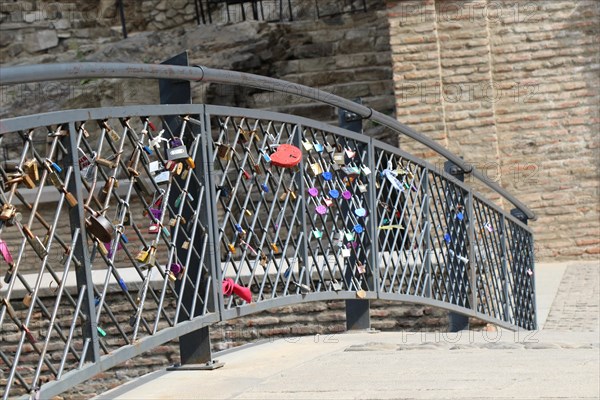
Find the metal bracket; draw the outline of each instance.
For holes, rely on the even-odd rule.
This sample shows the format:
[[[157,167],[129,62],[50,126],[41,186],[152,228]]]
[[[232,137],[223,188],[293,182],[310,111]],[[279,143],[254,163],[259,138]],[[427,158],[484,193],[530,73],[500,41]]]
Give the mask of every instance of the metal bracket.
[[[224,366],[225,364],[224,362],[220,362],[215,359],[202,364],[176,364],[170,367],[165,368],[168,371],[179,371],[200,370],[213,370],[218,369]]]

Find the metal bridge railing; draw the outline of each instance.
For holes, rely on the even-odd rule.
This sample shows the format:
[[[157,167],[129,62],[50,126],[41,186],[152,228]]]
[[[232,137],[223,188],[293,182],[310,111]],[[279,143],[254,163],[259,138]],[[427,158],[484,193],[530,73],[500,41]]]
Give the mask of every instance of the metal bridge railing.
[[[63,111],[4,119],[0,126],[0,139],[18,137],[23,146],[10,148],[6,159],[1,162],[0,228],[5,288],[0,290],[0,357],[3,363],[3,398],[24,393],[51,396],[163,343],[180,337],[182,364],[198,359],[210,324],[278,306],[320,300],[389,299],[437,306],[511,329],[536,329],[533,235],[527,226],[457,180],[409,154],[372,138],[305,118],[271,112],[206,105],[171,105],[167,106],[137,106]],[[357,107],[334,98],[340,106]],[[285,158],[298,158],[287,166]]]

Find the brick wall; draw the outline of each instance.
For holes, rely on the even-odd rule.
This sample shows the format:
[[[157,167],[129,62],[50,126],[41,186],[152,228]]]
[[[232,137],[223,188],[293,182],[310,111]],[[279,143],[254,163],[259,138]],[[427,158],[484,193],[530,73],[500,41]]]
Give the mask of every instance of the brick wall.
[[[503,2],[479,0],[469,2],[429,0],[425,1],[387,1],[392,51],[397,116],[399,120],[438,141],[477,166],[491,179],[508,189],[535,211],[539,219],[531,224],[535,232],[537,260],[597,259],[600,252],[600,212],[598,196],[600,82],[598,41],[600,13],[600,3],[593,1],[523,1]],[[400,146],[437,162],[433,155],[421,146],[401,137]]]

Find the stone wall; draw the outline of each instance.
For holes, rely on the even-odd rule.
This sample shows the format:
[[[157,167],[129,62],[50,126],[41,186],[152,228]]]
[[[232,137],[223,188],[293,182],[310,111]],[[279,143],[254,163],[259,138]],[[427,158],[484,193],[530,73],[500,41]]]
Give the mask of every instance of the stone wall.
[[[393,61],[397,116],[399,120],[434,139],[476,165],[491,179],[509,190],[537,213],[538,220],[531,223],[535,234],[537,260],[597,259],[600,252],[600,229],[599,178],[600,84],[598,39],[600,30],[600,4],[596,1],[525,1],[503,2],[480,0],[470,2],[429,0],[425,1],[387,1]],[[401,138],[401,147],[439,162],[429,151]]]

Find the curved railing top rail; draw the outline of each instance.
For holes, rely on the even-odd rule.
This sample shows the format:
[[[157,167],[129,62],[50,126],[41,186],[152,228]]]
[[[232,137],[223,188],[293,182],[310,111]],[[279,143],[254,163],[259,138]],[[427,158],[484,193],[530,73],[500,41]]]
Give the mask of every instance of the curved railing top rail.
[[[536,220],[535,213],[509,192],[488,178],[473,166],[433,140],[419,133],[391,117],[359,104],[327,92],[299,84],[253,74],[211,68],[203,66],[186,67],[165,65],[118,63],[91,63],[44,64],[8,67],[3,67],[0,76],[0,85],[4,85],[55,80],[94,78],[127,78],[150,79],[169,79],[231,84],[279,92],[301,96],[349,111],[408,136],[433,150],[462,169],[465,173],[469,173],[506,199],[525,214],[528,219]]]

